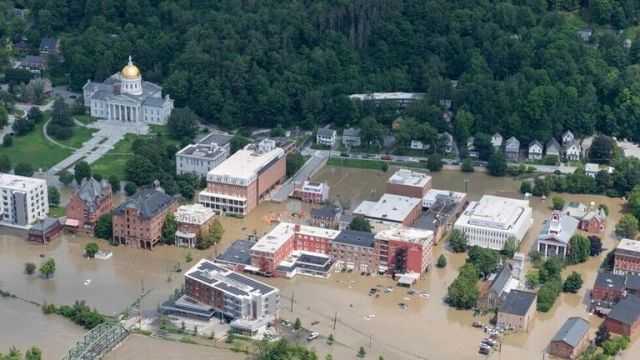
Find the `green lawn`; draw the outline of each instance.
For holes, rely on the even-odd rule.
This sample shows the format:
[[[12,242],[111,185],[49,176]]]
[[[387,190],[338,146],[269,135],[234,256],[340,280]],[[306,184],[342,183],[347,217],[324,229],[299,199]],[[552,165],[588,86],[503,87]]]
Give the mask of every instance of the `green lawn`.
[[[49,217],[56,218],[57,218],[61,217],[65,215],[65,208],[63,207],[58,207],[50,206],[49,211]]]
[[[126,164],[132,153],[131,147],[133,143],[140,135],[128,134],[111,149],[111,150],[91,166],[92,170],[106,178],[112,175],[116,175],[121,179],[125,179]],[[142,135],[145,136],[154,136],[161,137],[169,144],[173,144],[179,147],[179,142],[168,137],[166,126],[151,125],[151,135]]]
[[[78,148],[82,147],[82,144],[91,138],[93,133],[97,132],[97,130],[78,126],[75,126],[73,130],[73,135],[70,139],[62,140],[55,140],[63,144],[74,148]]]
[[[61,147],[49,142],[44,136],[42,130],[44,121],[35,127],[33,131],[26,135],[21,137],[15,136],[14,141],[12,146],[7,148],[0,146],[0,155],[7,155],[11,160],[14,167],[18,163],[22,162],[31,164],[36,169],[40,168],[47,169],[70,155],[72,151]]]
[[[327,163],[327,165],[331,166],[346,167],[366,169],[382,170],[385,163],[384,161],[376,160],[354,159],[330,158]]]

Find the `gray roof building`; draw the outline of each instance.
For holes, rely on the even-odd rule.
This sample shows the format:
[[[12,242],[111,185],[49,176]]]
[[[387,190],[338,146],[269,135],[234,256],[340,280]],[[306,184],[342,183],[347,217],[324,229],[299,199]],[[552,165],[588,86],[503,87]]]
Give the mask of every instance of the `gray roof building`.
[[[499,310],[499,312],[512,314],[522,316],[526,315],[529,310],[534,303],[537,295],[532,292],[517,290],[512,290],[508,294]]]
[[[548,156],[553,155],[558,156],[560,155],[561,147],[560,143],[554,138],[552,137],[546,144],[546,155]]]
[[[245,240],[236,240],[220,255],[216,259],[217,262],[234,265],[251,265],[251,260],[250,251],[251,247],[255,244],[255,241]]]
[[[111,188],[108,182],[104,181],[100,182],[91,177],[92,178],[84,178],[81,183],[80,187],[78,191],[78,196],[84,203],[86,209],[94,213],[100,204],[102,200],[106,197],[111,195]]]
[[[552,339],[552,342],[563,342],[569,345],[574,348],[578,346],[583,338],[587,335],[590,326],[588,321],[583,319],[579,317],[571,317],[566,321],[560,329],[555,335]]]
[[[233,137],[233,135],[228,134],[220,132],[211,132],[199,140],[196,144],[206,144],[208,145],[215,144],[222,147],[228,145]]]
[[[42,54],[48,54],[57,55],[59,51],[59,46],[60,42],[57,38],[45,37],[46,38],[42,38],[40,43],[39,50]]]
[[[369,232],[350,230],[342,230],[338,235],[333,241],[335,243],[339,243],[353,246],[374,248],[374,234]]]
[[[316,208],[312,208],[310,214],[312,218],[321,218],[325,219],[330,218],[334,218],[338,217],[341,213],[342,211],[339,207],[335,206],[323,206],[325,207]]]
[[[323,137],[330,137],[335,136],[335,130],[334,130],[330,128],[322,127],[324,128],[319,128],[317,132],[317,135]]]
[[[640,320],[640,297],[633,295],[629,295],[616,304],[608,315],[608,318],[630,326],[634,324]]]
[[[171,205],[176,200],[162,191],[155,189],[147,188],[139,191],[129,198],[114,210],[115,214],[120,215],[124,214],[127,209],[136,209],[142,218],[148,219],[151,218]]]

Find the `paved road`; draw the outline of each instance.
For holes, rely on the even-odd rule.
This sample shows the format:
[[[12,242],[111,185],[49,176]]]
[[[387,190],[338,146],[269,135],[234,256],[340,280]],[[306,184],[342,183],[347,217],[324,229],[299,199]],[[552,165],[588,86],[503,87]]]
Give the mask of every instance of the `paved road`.
[[[83,160],[91,164],[95,162],[109,151],[128,133],[138,134],[140,135],[149,133],[148,126],[141,124],[137,126],[124,126],[122,122],[114,121],[100,120],[85,126],[91,128],[98,129],[89,140],[82,144],[81,148],[75,150],[71,155],[52,167],[47,172],[48,175],[54,175],[65,169],[72,170],[71,167],[78,161]]]
[[[281,202],[286,200],[293,191],[295,183],[305,181],[312,176],[325,165],[331,153],[328,151],[316,150],[311,153],[311,156],[292,178],[288,180],[271,194],[271,200]],[[304,153],[309,153],[308,151]]]

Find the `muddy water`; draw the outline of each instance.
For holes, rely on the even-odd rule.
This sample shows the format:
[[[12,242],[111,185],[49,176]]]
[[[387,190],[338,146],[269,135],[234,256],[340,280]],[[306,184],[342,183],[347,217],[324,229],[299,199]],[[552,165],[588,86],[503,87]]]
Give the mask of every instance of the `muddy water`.
[[[213,349],[211,347],[191,345],[178,342],[169,342],[162,340],[139,335],[131,335],[123,343],[106,356],[105,360],[155,360],[159,359],[166,360],[181,360],[185,359],[194,360],[242,360],[247,357],[242,354],[232,352],[228,350]]]
[[[406,289],[396,288],[390,279],[338,273],[327,280],[299,277],[292,280],[276,279],[267,280],[282,289],[282,317],[292,319],[301,318],[305,326],[319,330],[323,336],[333,332],[337,342],[331,347],[321,338],[309,344],[323,355],[332,352],[334,359],[353,359],[359,347],[364,346],[370,359],[382,355],[387,359],[478,359],[477,346],[484,333],[471,327],[473,316],[471,312],[451,310],[442,302],[448,285],[452,282],[464,260],[464,255],[448,253],[440,244],[435,251],[435,257],[444,252],[450,264],[444,269],[435,269],[420,280],[416,287],[429,293],[429,298],[406,294]],[[113,259],[105,261],[85,259],[80,255],[89,238],[66,236],[45,247],[26,243],[22,238],[3,230],[0,234],[0,287],[27,298],[42,302],[69,303],[81,298],[105,313],[118,313],[139,296],[143,280],[145,290],[152,290],[142,303],[145,309],[152,310],[175,288],[182,285],[181,275],[172,270],[179,262],[184,272],[189,266],[184,261],[187,250],[159,246],[152,253],[120,247],[112,248],[101,241],[101,247],[114,251]],[[567,317],[577,315],[590,319],[595,330],[598,320],[585,312],[586,294],[595,277],[595,272],[602,257],[567,269],[581,272],[586,286],[576,295],[562,295],[550,313],[537,315],[529,333],[506,337],[501,356],[505,359],[539,359],[548,342]],[[15,344],[24,348],[33,342],[55,357],[70,344],[62,346],[61,333],[67,341],[83,332],[63,319],[44,318],[36,307],[0,299],[0,348]],[[219,248],[201,252],[190,250],[194,259],[209,257],[222,250],[232,241],[251,234],[262,235],[272,227],[271,220],[299,221],[308,214],[308,208],[297,203],[285,204],[264,203],[246,219],[221,218],[225,233]],[[317,179],[330,181],[332,198],[356,205],[361,199],[376,199],[384,192],[384,184],[390,173],[327,167],[317,175]],[[437,188],[464,191],[466,178],[471,199],[477,199],[484,193],[518,196],[519,183],[509,178],[494,178],[480,173],[466,174],[444,171],[433,175],[433,186]],[[109,359],[173,359],[206,357],[207,350],[174,343],[158,343],[154,340],[136,337],[130,339],[113,353]],[[59,268],[52,280],[28,277],[21,272],[25,261],[40,262],[39,254],[54,257]],[[596,197],[562,195],[569,200],[606,202],[612,212],[604,247],[613,248],[616,243],[611,233],[621,206],[620,200]],[[545,216],[549,214],[549,203],[537,199],[533,201],[535,222],[521,248],[524,253],[534,246],[535,237]],[[394,291],[376,298],[367,296],[368,289],[377,285],[393,287]],[[623,359],[634,359],[640,356],[640,341],[636,341],[631,349],[625,352]],[[37,320],[21,322],[23,312]],[[56,329],[54,336],[40,328]],[[335,315],[337,319],[335,331],[330,325]],[[406,311],[400,308],[399,303],[408,304]],[[291,313],[290,298],[296,298]],[[33,333],[42,335],[28,338]]]

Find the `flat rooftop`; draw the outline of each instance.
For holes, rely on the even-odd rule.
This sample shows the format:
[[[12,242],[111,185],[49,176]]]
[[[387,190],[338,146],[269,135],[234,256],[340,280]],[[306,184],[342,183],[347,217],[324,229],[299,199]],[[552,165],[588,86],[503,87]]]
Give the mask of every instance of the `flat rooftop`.
[[[520,221],[524,221],[522,215],[530,205],[527,200],[521,200],[490,195],[484,195],[479,201],[470,203],[458,220],[455,224],[461,224],[494,229],[505,230],[511,229]]]
[[[303,235],[318,237],[321,237],[333,240],[338,236],[339,231],[331,229],[305,225],[301,225],[283,222],[279,224],[268,233],[259,239],[251,249],[252,251],[256,251],[268,253],[272,253],[276,251],[297,233]]]
[[[433,231],[429,230],[425,230],[411,227],[400,226],[395,228],[389,228],[385,230],[378,232],[374,237],[379,240],[392,241],[399,241],[412,243],[417,244],[424,244],[433,241]]]
[[[269,285],[246,276],[227,269],[212,262],[206,259],[202,259],[185,274],[186,277],[235,296],[249,296],[253,294],[265,295],[278,290],[278,289]]]
[[[190,224],[201,225],[205,223],[215,216],[215,212],[211,209],[204,206],[200,204],[190,204],[188,205],[183,205],[178,208],[175,213],[175,218],[178,223],[185,223]]]
[[[407,169],[399,169],[388,179],[388,183],[393,184],[423,188],[431,181],[431,176],[424,173],[414,171]]]
[[[0,173],[0,187],[9,189],[18,190],[25,190],[37,186],[44,184],[46,185],[46,180],[36,178],[19,176],[5,173]]]
[[[409,215],[414,208],[421,205],[422,199],[384,193],[377,202],[369,201],[363,201],[353,212],[354,215],[359,215],[370,218],[394,222],[403,222]]]
[[[350,100],[357,99],[362,101],[369,100],[416,100],[420,99],[424,97],[424,93],[395,92],[375,92],[373,93],[367,93],[353,94],[349,95]]]
[[[209,181],[234,185],[246,186],[255,180],[260,172],[274,161],[284,156],[284,150],[280,148],[275,148],[269,151],[261,152],[250,147],[246,147],[236,152],[216,167],[209,171],[207,175],[207,180]]]
[[[208,145],[215,144],[219,146],[223,146],[229,143],[233,137],[233,135],[228,134],[220,132],[212,132],[200,139],[196,144],[201,144]]]
[[[616,248],[616,250],[619,250],[627,252],[631,252],[635,253],[640,254],[640,241],[624,238],[626,239],[622,239]]]
[[[192,144],[186,146],[177,153],[177,155],[185,156],[189,156],[201,158],[211,159],[215,159],[224,154],[226,150],[221,147],[216,145],[200,144]]]
[[[466,196],[466,194],[462,192],[458,192],[447,190],[434,189],[430,189],[423,197],[423,206],[428,207],[434,204],[437,200],[441,199],[445,200],[450,199],[455,202],[463,201]]]
[[[251,265],[251,261],[250,250],[255,243],[254,241],[246,240],[236,240],[220,255],[216,259],[217,261],[237,265]]]

